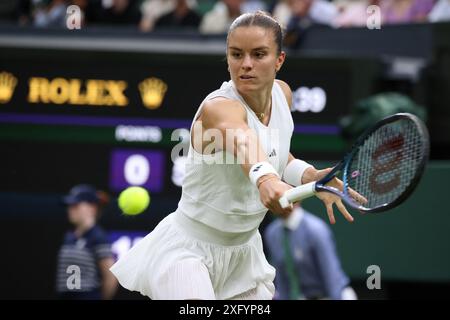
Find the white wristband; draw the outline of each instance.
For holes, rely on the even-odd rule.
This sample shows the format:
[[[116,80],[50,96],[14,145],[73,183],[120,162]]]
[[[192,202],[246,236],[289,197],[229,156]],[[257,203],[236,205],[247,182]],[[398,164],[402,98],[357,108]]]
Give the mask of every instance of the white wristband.
[[[291,161],[290,161],[286,167],[283,173],[283,180],[287,183],[293,186],[297,186],[302,185],[302,177],[305,170],[313,166],[303,160],[295,159]]]
[[[252,183],[256,186],[257,186],[257,182],[259,178],[265,175],[270,174],[274,174],[279,177],[279,175],[273,166],[268,162],[260,162],[255,164],[251,167],[251,168],[249,172],[249,178]]]

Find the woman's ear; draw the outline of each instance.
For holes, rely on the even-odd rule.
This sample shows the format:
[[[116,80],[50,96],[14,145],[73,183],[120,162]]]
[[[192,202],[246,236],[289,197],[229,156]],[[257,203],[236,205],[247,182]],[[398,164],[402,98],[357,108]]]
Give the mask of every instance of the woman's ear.
[[[275,68],[276,73],[277,72],[279,72],[285,60],[286,54],[283,50],[278,57],[277,60]]]

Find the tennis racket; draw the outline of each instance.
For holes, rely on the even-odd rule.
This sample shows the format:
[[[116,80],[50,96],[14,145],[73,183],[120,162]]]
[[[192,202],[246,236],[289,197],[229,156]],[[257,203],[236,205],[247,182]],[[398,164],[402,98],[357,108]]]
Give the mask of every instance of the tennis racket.
[[[350,152],[346,154],[342,161],[337,164],[328,175],[318,181],[312,182],[290,189],[279,199],[280,205],[284,208],[295,202],[308,198],[321,191],[330,192],[342,198],[344,202],[354,208],[363,212],[380,212],[396,207],[409,197],[419,182],[427,162],[429,154],[429,135],[426,127],[420,119],[410,113],[398,113],[381,120],[359,137],[352,147]],[[326,184],[336,177],[340,178],[343,183],[343,190],[339,190]],[[356,201],[355,192],[364,197],[367,201]]]

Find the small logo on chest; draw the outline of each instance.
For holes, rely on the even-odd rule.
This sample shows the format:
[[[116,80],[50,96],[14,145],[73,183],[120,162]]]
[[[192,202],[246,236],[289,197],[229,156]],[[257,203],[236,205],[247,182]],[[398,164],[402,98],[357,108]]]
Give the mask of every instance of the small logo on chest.
[[[270,157],[274,157],[277,156],[276,150],[274,148],[272,151],[268,156],[270,159]]]

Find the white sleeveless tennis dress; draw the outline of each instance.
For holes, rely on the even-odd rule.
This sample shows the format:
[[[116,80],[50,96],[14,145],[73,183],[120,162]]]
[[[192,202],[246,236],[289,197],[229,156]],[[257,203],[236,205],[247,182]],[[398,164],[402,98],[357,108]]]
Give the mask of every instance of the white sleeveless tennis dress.
[[[177,210],[162,220],[154,230],[138,243],[110,268],[122,286],[130,290],[139,292],[153,299],[272,299],[274,292],[273,280],[275,276],[275,270],[267,261],[264,254],[261,237],[258,228],[267,211],[260,200],[258,191],[243,172],[239,164],[211,164],[213,155],[203,155],[195,151],[191,144],[189,151],[181,198]],[[272,108],[270,121],[267,127],[262,124],[237,91],[231,80],[207,96],[204,101],[217,97],[221,97],[240,101],[247,111],[248,126],[256,131],[261,145],[271,163],[281,176],[287,164],[293,127],[293,120],[284,94],[280,86],[275,81],[272,91]],[[203,102],[194,117],[193,124],[200,114]],[[225,156],[225,151],[214,155],[215,159]]]

